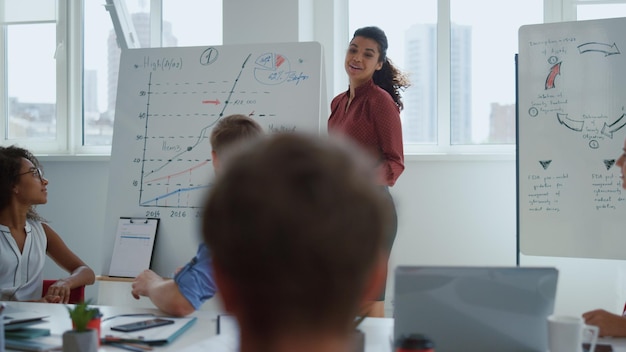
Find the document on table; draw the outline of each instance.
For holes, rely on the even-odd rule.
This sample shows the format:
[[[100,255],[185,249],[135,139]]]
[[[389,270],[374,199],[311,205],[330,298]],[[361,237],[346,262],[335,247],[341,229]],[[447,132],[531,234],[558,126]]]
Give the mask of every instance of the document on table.
[[[152,257],[157,231],[159,218],[135,218],[121,217],[118,223],[109,271],[109,276],[120,277],[135,277],[144,270],[149,269]]]

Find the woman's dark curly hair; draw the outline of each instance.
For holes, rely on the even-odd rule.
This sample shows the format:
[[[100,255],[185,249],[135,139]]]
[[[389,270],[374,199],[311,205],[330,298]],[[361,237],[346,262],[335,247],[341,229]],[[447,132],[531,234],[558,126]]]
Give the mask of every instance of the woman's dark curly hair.
[[[357,29],[354,33],[353,38],[358,36],[374,40],[378,43],[380,55],[379,56],[379,62],[383,63],[382,68],[374,72],[373,79],[374,83],[389,93],[400,109],[404,107],[401,97],[400,91],[405,89],[410,86],[410,82],[407,76],[396,67],[387,56],[388,42],[384,31],[377,27],[372,26]]]
[[[9,206],[13,191],[13,187],[17,184],[20,175],[22,159],[27,159],[37,168],[41,168],[41,165],[35,156],[27,150],[14,145],[6,147],[0,146],[0,209],[4,209]],[[43,220],[36,212],[32,206],[27,215],[28,219]]]

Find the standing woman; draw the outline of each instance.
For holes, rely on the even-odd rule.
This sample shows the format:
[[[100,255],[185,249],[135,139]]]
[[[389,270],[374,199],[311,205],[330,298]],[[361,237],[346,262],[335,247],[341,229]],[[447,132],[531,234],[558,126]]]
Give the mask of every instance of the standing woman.
[[[17,300],[40,301],[54,303],[68,303],[71,289],[81,286],[93,284],[95,280],[95,273],[84,262],[69,249],[60,237],[34,210],[35,205],[47,203],[47,190],[48,180],[43,177],[38,160],[27,150],[14,146],[0,148],[0,300]],[[59,280],[52,284],[42,299],[43,279],[43,270],[47,254],[61,267],[70,273],[69,277]]]
[[[404,169],[403,145],[400,112],[403,107],[400,91],[409,86],[409,81],[399,69],[395,67],[386,55],[388,44],[385,33],[379,27],[364,27],[356,30],[346,53],[344,66],[349,79],[349,89],[335,97],[331,103],[331,114],[328,121],[328,129],[330,133],[339,133],[349,137],[363,147],[376,160],[379,171],[379,182],[389,196],[392,207],[393,201],[387,187],[393,186]],[[367,304],[363,312],[370,316],[384,317],[385,286],[378,299]],[[397,218],[394,207],[393,223],[388,235],[387,248],[387,256],[390,252],[397,232]]]

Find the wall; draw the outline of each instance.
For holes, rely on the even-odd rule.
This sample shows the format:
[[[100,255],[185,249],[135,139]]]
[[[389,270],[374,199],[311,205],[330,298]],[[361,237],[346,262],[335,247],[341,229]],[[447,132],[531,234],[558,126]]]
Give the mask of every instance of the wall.
[[[440,156],[408,156],[404,173],[392,190],[399,211],[399,231],[390,262],[390,272],[397,265],[515,265],[516,249],[516,215],[515,162],[512,157]],[[48,218],[71,247],[100,274],[102,258],[100,247],[108,182],[108,161],[59,161],[44,157],[45,174],[50,179],[49,204],[40,208],[41,214]],[[566,258],[532,257],[521,255],[521,266],[554,266],[560,270],[556,313],[577,315],[591,308],[603,308],[614,311],[621,311],[625,298],[624,276],[625,266],[623,261]],[[290,20],[299,16],[293,6],[287,6],[287,0],[270,0],[275,6],[265,6],[252,14],[267,21],[269,34],[264,27],[242,20],[240,14],[246,13],[249,2],[242,0],[229,0],[224,3],[225,23],[231,23],[230,34],[224,37],[224,43],[271,41],[288,41],[292,38],[281,37],[279,32],[301,33],[297,23]],[[325,46],[326,62],[334,62],[333,66],[326,64],[326,78],[330,87],[346,87],[340,59],[345,49],[327,42],[338,33],[347,33],[346,29],[336,24],[336,19],[344,10],[343,1],[315,0],[315,11],[324,11],[317,16],[325,21],[315,21],[314,33]],[[387,294],[386,309],[389,316],[392,312],[393,282],[391,274]],[[48,265],[45,277],[57,277],[62,273],[53,265]],[[332,34],[318,26],[337,26]],[[95,288],[88,288],[87,295],[95,298]],[[179,258],[183,264],[189,257]]]
[[[296,1],[290,0],[257,1],[241,0],[228,0],[223,2],[223,13],[225,14],[223,24],[223,44],[232,44],[260,43],[275,42],[294,42],[299,40],[301,30],[300,26],[301,22],[299,8],[301,0]],[[228,22],[227,18],[233,19]]]
[[[48,204],[40,206],[36,209],[61,236],[69,247],[99,275],[102,271],[101,265],[103,252],[110,253],[110,250],[102,250],[102,241],[109,173],[109,165],[108,161],[61,161],[55,161],[48,157],[40,157],[42,163],[45,176],[49,181],[48,190]],[[48,257],[43,278],[54,279],[67,276],[65,272],[57,266]],[[86,297],[96,300],[97,290],[97,285],[86,287]]]
[[[390,261],[390,279],[388,283],[386,310],[388,315],[392,315],[393,279],[393,268],[398,265],[494,265],[515,266],[516,205],[515,194],[515,162],[511,160],[496,160],[454,157],[429,158],[408,156],[407,168],[392,191],[397,204],[399,217],[399,230]],[[40,213],[47,218],[74,251],[100,274],[102,259],[101,242],[109,174],[107,161],[51,161],[44,158],[44,171],[49,180],[49,204],[39,207]],[[613,311],[621,310],[625,297],[624,277],[625,267],[623,261],[568,258],[535,257],[521,255],[522,266],[554,266],[560,270],[557,304],[556,311],[576,315],[598,306]],[[45,271],[47,278],[56,278],[65,274],[50,262]],[[87,297],[96,298],[96,287],[88,287]],[[182,264],[189,258],[179,258]]]
[[[408,156],[407,168],[392,190],[399,211],[399,233],[392,253],[390,272],[397,265],[479,265],[514,266],[516,259],[516,198],[515,161],[484,157],[458,156],[432,158]],[[522,254],[520,258],[520,266],[549,266],[559,268],[559,280],[555,311],[562,314],[578,315],[590,309],[601,308],[620,313],[625,301],[624,273],[626,265],[623,261],[571,258],[527,256]],[[387,315],[392,314],[392,302],[393,280],[388,281]]]

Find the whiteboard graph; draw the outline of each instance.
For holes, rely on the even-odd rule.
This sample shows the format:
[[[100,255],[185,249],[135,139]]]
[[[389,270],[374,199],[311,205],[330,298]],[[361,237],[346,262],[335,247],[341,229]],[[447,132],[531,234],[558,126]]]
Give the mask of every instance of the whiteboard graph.
[[[134,156],[133,161],[141,165],[140,174],[133,181],[133,187],[138,187],[138,205],[142,207],[191,208],[199,207],[212,178],[213,172],[210,156],[210,132],[219,119],[232,113],[241,113],[257,119],[271,131],[293,131],[298,123],[286,119],[280,108],[284,103],[278,94],[276,85],[284,85],[291,90],[307,90],[304,83],[310,79],[312,73],[301,69],[293,70],[290,59],[284,54],[271,51],[257,54],[250,53],[239,56],[226,67],[222,64],[218,77],[209,74],[204,77],[195,75],[173,74],[182,71],[187,62],[181,58],[156,58],[144,55],[130,65],[135,71],[146,71],[146,84],[135,94],[131,91],[120,97],[136,101],[136,106],[143,101],[144,109],[138,115],[137,134],[129,136],[142,145],[141,155]],[[218,48],[212,47],[203,51],[198,60],[200,67],[221,64]],[[304,58],[298,55],[297,62],[304,64]]]
[[[241,114],[252,117],[268,132],[302,132],[319,135],[326,121],[327,103],[322,92],[322,49],[318,42],[218,46],[126,49],[121,54],[111,157],[104,241],[105,248],[113,248],[113,234],[119,217],[151,217],[160,219],[159,238],[155,248],[153,269],[163,275],[168,275],[195,252],[197,247],[202,205],[215,176],[211,158],[210,134],[220,118],[233,114]],[[105,258],[104,268],[110,267],[109,258]]]
[[[249,54],[243,62],[239,71],[232,81],[227,80],[217,81],[210,80],[182,81],[160,80],[157,73],[150,72],[146,91],[140,91],[138,95],[147,97],[145,111],[139,118],[145,121],[144,134],[134,137],[144,143],[141,160],[141,180],[139,186],[139,205],[145,207],[172,207],[195,208],[200,205],[213,171],[210,156],[210,132],[212,128],[224,114],[229,106],[252,106],[256,104],[256,99],[239,99],[231,100],[235,96],[255,96],[259,94],[269,94],[269,91],[237,91],[237,85],[250,56]],[[251,116],[256,115],[252,107],[245,114]],[[276,115],[262,113],[261,117]]]

